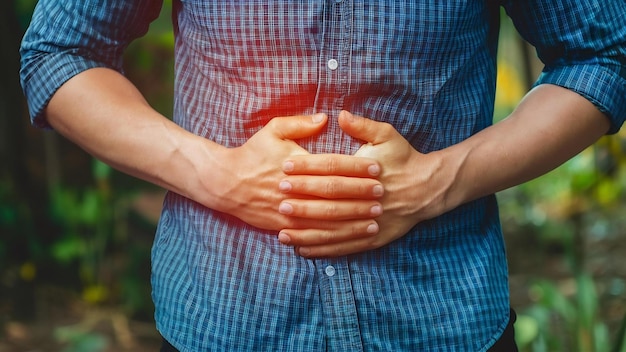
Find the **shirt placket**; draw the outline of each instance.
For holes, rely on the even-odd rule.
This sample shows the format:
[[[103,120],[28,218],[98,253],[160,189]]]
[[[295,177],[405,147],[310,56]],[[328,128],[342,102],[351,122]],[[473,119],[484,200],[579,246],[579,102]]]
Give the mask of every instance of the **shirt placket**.
[[[330,113],[329,130],[331,136],[341,133],[335,130],[339,128],[336,122],[336,114],[343,108],[344,100],[349,91],[350,75],[350,54],[353,19],[353,4],[351,0],[329,0],[324,24],[325,28],[323,48],[320,54],[320,78],[319,82],[320,92],[316,105]],[[344,257],[340,258],[315,260],[320,282],[320,290],[324,313],[324,320],[326,329],[327,347],[328,351],[359,351],[363,350],[358,318],[349,269],[348,260]],[[331,140],[329,144],[338,143],[338,140]]]
[[[341,145],[342,141],[340,137],[342,134],[337,123],[337,115],[344,107],[344,103],[350,88],[350,68],[353,22],[353,5],[352,0],[328,0],[324,17],[324,29],[319,57],[319,69],[318,94],[316,98],[314,110],[320,112],[325,112],[329,114],[328,133],[326,133],[325,146],[316,146],[316,152],[334,152],[347,149]]]
[[[345,257],[328,260],[316,260],[316,266],[320,280],[320,289],[324,318],[324,324],[326,331],[326,343],[328,351],[362,351],[363,349],[356,306],[350,274],[348,262]]]

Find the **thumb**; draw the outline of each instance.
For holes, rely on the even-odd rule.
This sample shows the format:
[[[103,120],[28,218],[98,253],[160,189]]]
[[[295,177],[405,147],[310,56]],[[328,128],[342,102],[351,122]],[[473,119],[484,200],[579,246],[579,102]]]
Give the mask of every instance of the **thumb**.
[[[327,115],[322,113],[311,115],[302,115],[273,118],[266,126],[279,138],[285,140],[294,140],[312,136],[320,132],[327,122]]]
[[[376,145],[382,143],[388,139],[385,137],[390,125],[387,123],[375,121],[368,118],[363,117],[351,114],[350,112],[344,110],[339,113],[338,122],[342,130],[352,137],[362,140],[362,141]]]

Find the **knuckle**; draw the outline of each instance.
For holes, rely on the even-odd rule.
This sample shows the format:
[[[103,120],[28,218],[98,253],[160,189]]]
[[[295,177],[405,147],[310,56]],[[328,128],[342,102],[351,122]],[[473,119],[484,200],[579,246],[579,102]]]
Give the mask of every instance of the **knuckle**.
[[[389,123],[386,122],[381,124],[379,127],[378,133],[386,139],[387,139],[395,133],[396,133],[396,129]]]
[[[377,249],[381,247],[385,244],[383,240],[378,236],[374,236],[370,238],[369,238],[366,242],[367,249],[370,250]]]
[[[333,243],[336,236],[334,232],[330,231],[322,231],[320,234],[320,239],[322,244],[326,244]]]
[[[352,238],[356,238],[358,236],[363,232],[361,226],[360,226],[357,224],[353,224],[350,228],[350,234]]]
[[[354,162],[352,166],[352,172],[355,174],[359,174],[363,172],[365,168],[365,172],[367,172],[367,168],[369,165],[369,163],[368,163],[358,160]]]
[[[338,163],[336,159],[332,157],[330,157],[327,162],[326,166],[327,168],[327,172],[330,174],[335,174],[339,167]]]
[[[291,229],[296,228],[297,224],[297,222],[294,218],[286,216],[281,216],[280,219],[276,219],[275,222],[278,226],[274,226],[279,230],[286,229]]]
[[[337,194],[338,190],[336,183],[332,181],[326,183],[325,191],[325,195],[329,198],[335,198]]]
[[[389,123],[387,122],[383,122],[380,127],[381,129],[384,133],[388,133],[395,130],[393,126]]]
[[[358,216],[360,219],[370,213],[369,212],[365,207],[363,207],[358,205],[354,205],[351,210],[351,214]]]
[[[334,218],[336,215],[338,211],[337,206],[334,204],[329,204],[325,209],[325,215],[329,218]]]
[[[335,247],[337,248],[333,248],[333,257],[338,257],[342,256],[346,254],[343,248],[341,247]]]
[[[276,120],[279,118],[272,118],[267,122],[265,126],[268,128],[273,129],[277,126],[278,121]]]

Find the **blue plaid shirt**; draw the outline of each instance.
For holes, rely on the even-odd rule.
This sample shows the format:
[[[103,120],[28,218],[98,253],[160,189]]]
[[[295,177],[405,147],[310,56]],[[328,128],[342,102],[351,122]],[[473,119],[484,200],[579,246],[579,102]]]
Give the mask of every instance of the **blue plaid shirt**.
[[[626,86],[625,73],[626,3],[622,0],[533,0],[505,1],[431,0],[397,1],[175,0],[176,58],[175,121],[191,131],[228,147],[240,146],[272,117],[325,111],[331,118],[325,133],[300,142],[312,152],[354,153],[361,144],[340,131],[335,118],[341,109],[390,123],[420,152],[430,152],[459,142],[492,124],[500,4],[504,6],[523,36],[535,45],[546,67],[538,82],[565,86],[588,98],[611,119],[613,133],[619,129],[626,115]],[[153,290],[157,327],[166,339],[182,351],[485,351],[499,338],[510,317],[506,260],[495,196],[479,199],[417,226],[404,237],[380,249],[346,257],[312,260],[296,256],[291,248],[281,245],[275,235],[201,206],[175,193],[167,194],[153,249]],[[35,126],[47,126],[43,110],[53,92],[70,77],[88,68],[106,66],[121,70],[121,54],[129,41],[144,34],[150,21],[158,14],[161,4],[154,0],[40,0],[31,26],[23,42],[23,81]]]

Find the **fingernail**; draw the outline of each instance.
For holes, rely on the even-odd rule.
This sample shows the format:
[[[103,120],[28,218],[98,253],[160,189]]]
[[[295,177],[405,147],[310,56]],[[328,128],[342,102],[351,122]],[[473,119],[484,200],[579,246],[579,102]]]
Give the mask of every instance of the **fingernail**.
[[[378,216],[382,214],[382,207],[379,205],[374,205],[376,206],[372,206],[370,210],[370,214],[373,216]]]
[[[375,234],[379,231],[379,227],[377,223],[373,223],[368,226],[366,230],[368,234]]]
[[[302,248],[298,248],[297,251],[299,254],[299,255],[307,257],[305,256],[307,256],[311,253],[310,249],[305,247],[300,247]]]
[[[288,172],[290,172],[294,170],[294,165],[293,161],[285,161],[283,164],[283,171]]]
[[[319,123],[323,121],[325,116],[326,115],[322,113],[318,113],[313,115],[312,116],[312,121],[315,123]]]
[[[384,189],[382,185],[375,185],[373,188],[373,195],[377,197],[379,197],[383,195],[384,193]]]
[[[292,213],[293,211],[293,207],[291,204],[284,202],[279,205],[279,213],[288,215]]]
[[[368,168],[368,173],[372,176],[378,176],[380,172],[380,168],[379,165],[375,164],[374,165],[370,165]]]
[[[349,122],[353,122],[355,119],[354,115],[351,113],[345,110],[343,110],[342,113],[347,118]]]
[[[279,184],[279,190],[283,192],[287,192],[291,191],[292,187],[291,183],[287,181],[281,181]],[[375,190],[374,192],[376,192]],[[381,187],[382,189],[382,186]]]
[[[289,244],[291,241],[290,236],[285,233],[281,231],[278,236],[279,241],[283,244]]]

